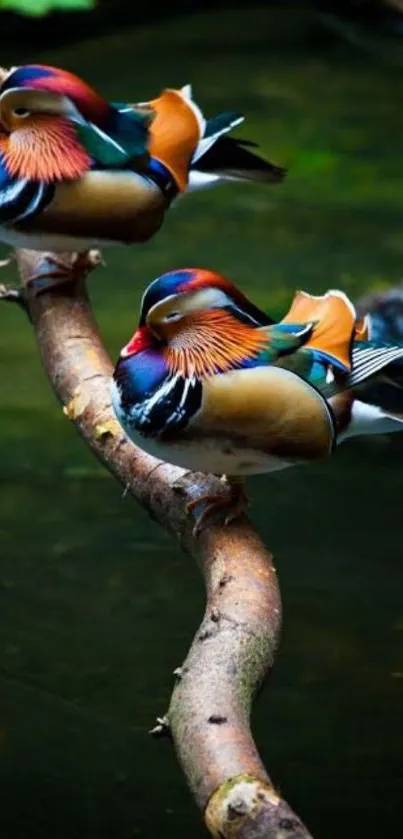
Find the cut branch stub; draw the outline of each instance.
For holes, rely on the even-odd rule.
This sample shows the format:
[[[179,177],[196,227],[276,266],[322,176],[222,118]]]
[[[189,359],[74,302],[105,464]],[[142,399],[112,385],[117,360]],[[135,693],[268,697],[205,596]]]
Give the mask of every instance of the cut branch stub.
[[[158,733],[169,730],[190,788],[212,835],[221,839],[310,839],[310,834],[273,787],[255,746],[249,726],[250,703],[273,662],[281,627],[281,603],[277,580],[271,557],[245,516],[225,528],[216,518],[195,539],[192,520],[186,512],[186,503],[200,496],[226,491],[219,479],[201,474],[192,474],[148,456],[126,438],[112,411],[110,391],[112,366],[101,340],[83,282],[76,273],[76,281],[34,296],[29,278],[51,271],[52,255],[20,250],[17,256],[28,312],[36,334],[43,363],[66,416],[73,422],[96,456],[150,514],[175,537],[188,552],[196,557],[203,571],[207,593],[206,613],[186,659],[178,673],[167,717],[158,721]],[[77,266],[76,255],[62,255]]]
[[[306,839],[307,835],[306,828],[296,816],[290,813],[289,808],[276,792],[270,784],[245,774],[237,777],[222,785],[212,797],[208,805],[205,815],[206,824],[215,839],[272,839]]]

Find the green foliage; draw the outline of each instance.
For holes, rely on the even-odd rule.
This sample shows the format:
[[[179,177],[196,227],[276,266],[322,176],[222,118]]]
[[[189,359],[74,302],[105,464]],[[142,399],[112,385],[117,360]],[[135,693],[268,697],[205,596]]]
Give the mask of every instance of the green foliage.
[[[93,8],[95,0],[0,0],[0,10],[12,11],[20,14],[37,17],[44,15],[53,10],[64,10],[68,11],[85,10]]]

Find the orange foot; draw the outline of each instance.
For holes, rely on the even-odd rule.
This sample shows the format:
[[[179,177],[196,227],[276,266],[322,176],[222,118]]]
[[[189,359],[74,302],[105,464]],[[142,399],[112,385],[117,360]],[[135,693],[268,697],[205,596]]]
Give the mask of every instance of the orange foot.
[[[221,479],[223,483],[227,486],[229,491],[227,495],[222,495],[206,494],[195,499],[188,503],[186,509],[187,513],[190,514],[204,501],[207,505],[197,518],[193,530],[193,536],[197,536],[203,528],[208,518],[219,509],[228,509],[224,522],[225,527],[244,513],[248,505],[248,501],[244,491],[243,481],[237,477],[223,475]]]
[[[80,279],[85,278],[97,265],[104,265],[102,257],[99,251],[95,249],[76,254],[63,254],[44,253],[43,258],[36,272],[30,276],[27,286],[32,293],[37,296],[51,290],[69,283],[75,283]],[[45,266],[42,269],[41,264]]]

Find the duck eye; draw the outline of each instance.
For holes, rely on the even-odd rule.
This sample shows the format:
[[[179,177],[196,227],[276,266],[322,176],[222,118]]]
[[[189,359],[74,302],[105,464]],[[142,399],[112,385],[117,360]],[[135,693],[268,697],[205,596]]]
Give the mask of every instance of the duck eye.
[[[29,116],[31,112],[27,109],[23,108],[15,108],[13,112],[14,115],[21,118],[24,118]]]
[[[169,313],[165,316],[165,321],[174,321],[179,320],[182,316],[182,314],[180,312],[176,311]]]

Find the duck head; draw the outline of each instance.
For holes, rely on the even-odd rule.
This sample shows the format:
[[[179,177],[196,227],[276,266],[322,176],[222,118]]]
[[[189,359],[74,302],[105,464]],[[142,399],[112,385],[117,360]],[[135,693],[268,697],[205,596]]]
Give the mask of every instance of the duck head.
[[[100,127],[107,121],[110,107],[94,90],[77,76],[61,69],[39,65],[26,65],[21,67],[13,68],[0,87],[0,147],[1,161],[11,176],[46,182],[74,179],[88,170],[91,162],[89,156],[77,139],[75,126],[88,120]]]
[[[272,320],[253,304],[228,280],[216,273],[205,269],[189,268],[166,273],[150,284],[143,297],[141,305],[139,325],[132,338],[121,351],[121,359],[127,359],[150,347],[163,354],[171,371],[186,375],[207,376],[230,368],[244,361],[245,357],[253,356],[266,339],[258,327],[271,324]]]

